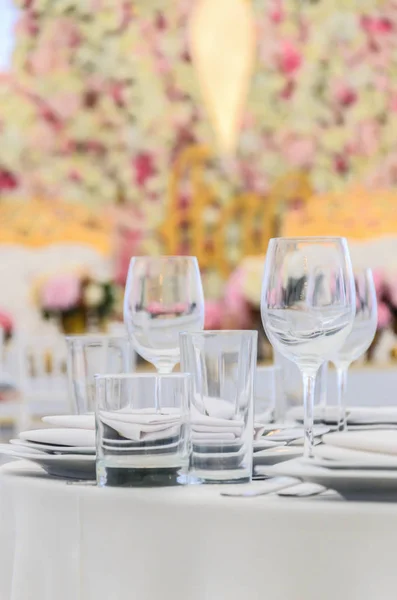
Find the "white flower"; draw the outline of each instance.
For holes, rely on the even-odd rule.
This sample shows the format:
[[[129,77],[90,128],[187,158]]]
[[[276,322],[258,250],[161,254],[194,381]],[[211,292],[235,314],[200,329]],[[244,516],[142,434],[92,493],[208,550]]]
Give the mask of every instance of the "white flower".
[[[104,300],[104,288],[96,283],[91,283],[86,286],[84,293],[84,301],[87,306],[91,308],[98,307]]]

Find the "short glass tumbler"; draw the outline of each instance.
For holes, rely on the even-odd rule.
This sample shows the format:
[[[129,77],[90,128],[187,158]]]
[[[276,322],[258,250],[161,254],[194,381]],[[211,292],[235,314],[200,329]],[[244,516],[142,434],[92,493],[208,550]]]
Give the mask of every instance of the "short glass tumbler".
[[[95,413],[95,387],[94,374],[108,374],[131,373],[135,370],[136,354],[128,337],[113,337],[105,335],[76,335],[66,337],[68,352],[68,359],[67,363],[69,386],[69,393],[73,411],[79,414]]]
[[[257,331],[206,331],[193,333],[182,333],[180,337],[182,370],[190,373],[192,378],[191,433],[192,450],[191,459],[190,476],[202,482],[216,483],[237,482],[250,482],[252,473],[253,425],[253,404],[257,351]]]
[[[99,486],[135,487],[140,486],[166,486],[187,483],[190,450],[189,433],[190,407],[190,376],[186,374],[122,374],[118,375],[96,375],[96,405],[97,482]]]

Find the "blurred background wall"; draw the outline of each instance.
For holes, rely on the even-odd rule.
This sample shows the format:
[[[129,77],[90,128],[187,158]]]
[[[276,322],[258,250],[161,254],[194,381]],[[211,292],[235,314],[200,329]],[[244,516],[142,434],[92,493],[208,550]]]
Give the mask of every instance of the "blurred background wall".
[[[0,308],[15,328],[41,329],[45,321],[67,330],[105,327],[104,322],[121,318],[120,298],[130,255],[152,253],[197,254],[202,268],[208,302],[208,322],[216,326],[253,325],[257,311],[262,266],[268,238],[274,235],[348,235],[356,260],[370,260],[379,271],[379,297],[385,308],[381,329],[390,328],[394,317],[395,238],[397,230],[396,190],[397,176],[397,2],[393,0],[219,0],[215,3],[204,0],[17,0],[0,0]],[[385,268],[383,257],[386,251],[390,257]]]

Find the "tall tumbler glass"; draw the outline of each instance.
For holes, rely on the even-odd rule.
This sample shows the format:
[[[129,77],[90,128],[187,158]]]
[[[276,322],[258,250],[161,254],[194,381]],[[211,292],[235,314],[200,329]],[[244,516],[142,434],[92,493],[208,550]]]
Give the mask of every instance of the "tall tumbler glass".
[[[105,335],[77,335],[66,337],[68,356],[67,364],[69,385],[69,393],[73,411],[79,414],[91,413],[95,412],[95,387],[94,374],[107,374],[130,373],[135,371],[136,355],[131,342],[127,337],[112,337]]]
[[[233,482],[249,482],[252,475],[253,417],[254,380],[256,371],[257,349],[257,331],[206,331],[191,333],[186,332],[180,335],[181,349],[181,370],[191,373],[192,381],[191,429],[192,453],[190,475],[203,482],[216,483]]]
[[[186,483],[189,463],[190,445],[189,425],[190,417],[190,375],[181,373],[168,375],[142,374],[96,375],[96,405],[97,481],[99,486],[166,486]]]

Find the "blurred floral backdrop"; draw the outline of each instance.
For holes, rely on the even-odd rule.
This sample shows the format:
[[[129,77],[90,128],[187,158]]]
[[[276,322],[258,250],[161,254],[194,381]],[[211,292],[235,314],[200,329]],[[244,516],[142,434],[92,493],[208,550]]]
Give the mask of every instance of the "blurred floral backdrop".
[[[121,222],[131,220],[136,224],[133,235],[139,238],[139,231],[152,231],[162,222],[169,193],[168,184],[174,161],[184,148],[197,144],[214,145],[213,133],[205,113],[190,56],[187,23],[199,0],[18,0],[20,14],[16,28],[16,42],[11,70],[0,77],[0,193],[82,202],[96,205],[114,203],[131,206],[115,218]],[[306,172],[314,192],[339,192],[355,182],[379,189],[397,184],[397,153],[394,134],[397,130],[397,0],[251,0],[256,22],[257,56],[233,169],[226,170],[222,161],[214,158],[205,176],[216,189],[217,205],[211,219],[221,219],[222,209],[233,194],[250,191],[266,201],[276,179],[294,168]],[[178,187],[178,201],[182,206],[189,202],[189,181]],[[159,250],[159,239],[145,235],[146,251]]]

